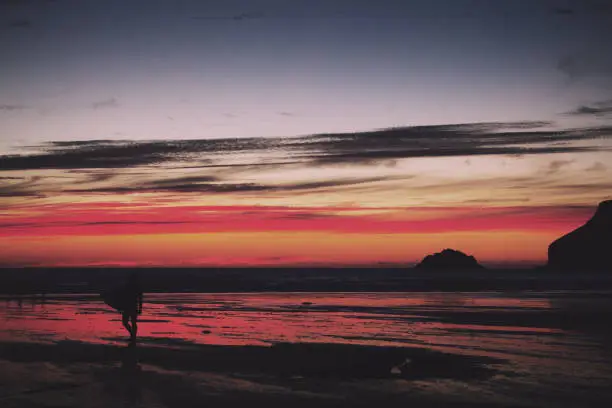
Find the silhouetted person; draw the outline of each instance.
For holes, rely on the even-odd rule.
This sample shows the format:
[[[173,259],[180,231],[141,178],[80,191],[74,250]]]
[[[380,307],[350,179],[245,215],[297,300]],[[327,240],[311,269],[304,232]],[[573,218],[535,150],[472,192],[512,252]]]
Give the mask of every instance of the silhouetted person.
[[[138,315],[142,312],[143,294],[140,285],[138,274],[134,271],[128,278],[127,282],[122,288],[110,291],[102,294],[104,302],[122,314],[122,323],[130,335],[131,343],[135,344],[137,333],[137,323]]]
[[[129,277],[127,282],[123,290],[124,302],[124,307],[122,311],[122,321],[123,325],[129,332],[132,343],[135,343],[137,334],[137,322],[138,316],[142,311],[142,307],[143,295],[137,273],[132,273]]]

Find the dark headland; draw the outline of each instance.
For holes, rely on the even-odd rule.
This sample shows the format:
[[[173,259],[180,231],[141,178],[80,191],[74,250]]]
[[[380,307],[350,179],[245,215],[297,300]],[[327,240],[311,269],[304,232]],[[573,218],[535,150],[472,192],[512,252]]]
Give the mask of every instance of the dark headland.
[[[585,271],[596,271],[607,272],[612,271],[612,199],[600,203],[593,217],[582,226],[556,240],[548,248],[548,268],[555,270],[574,271],[578,273]]]

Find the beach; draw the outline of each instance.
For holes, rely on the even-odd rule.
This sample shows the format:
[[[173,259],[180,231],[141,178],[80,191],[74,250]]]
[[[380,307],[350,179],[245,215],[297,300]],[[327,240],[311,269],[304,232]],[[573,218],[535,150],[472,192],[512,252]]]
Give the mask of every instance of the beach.
[[[145,307],[139,323],[139,343],[130,348],[118,314],[93,294],[5,296],[0,306],[0,373],[0,399],[5,407],[90,407],[105,406],[184,407],[213,405],[236,406],[257,402],[270,406],[370,406],[377,403],[387,406],[544,406],[567,407],[604,405],[612,400],[612,352],[610,330],[610,292],[582,291],[459,292],[269,293],[214,293],[149,294],[145,298]]]

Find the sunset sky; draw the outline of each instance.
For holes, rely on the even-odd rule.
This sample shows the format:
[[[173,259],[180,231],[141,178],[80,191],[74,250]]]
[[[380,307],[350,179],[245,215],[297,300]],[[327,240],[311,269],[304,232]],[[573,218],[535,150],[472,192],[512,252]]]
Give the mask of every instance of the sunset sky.
[[[545,262],[549,242],[587,221],[600,201],[612,198],[612,6],[609,1],[367,0],[104,0],[0,0],[0,266],[52,266],[369,265],[414,264],[427,254],[449,247],[472,254],[486,265],[531,265]]]

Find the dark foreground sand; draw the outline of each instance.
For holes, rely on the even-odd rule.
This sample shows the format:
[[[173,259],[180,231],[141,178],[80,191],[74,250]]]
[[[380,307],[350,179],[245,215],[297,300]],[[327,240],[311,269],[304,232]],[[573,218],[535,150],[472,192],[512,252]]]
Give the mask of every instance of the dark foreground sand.
[[[245,346],[195,346],[175,348],[167,345],[143,344],[134,347],[93,344],[71,341],[62,341],[55,343],[0,343],[0,406],[7,408],[20,407],[181,407],[232,406],[297,407],[324,406],[405,406],[415,407],[606,406],[610,402],[596,385],[573,390],[551,390],[551,395],[530,394],[531,386],[508,388],[504,373],[496,368],[504,362],[493,358],[448,354],[425,349],[318,344],[281,344],[271,347]]]
[[[471,388],[470,383],[490,379],[496,375],[495,359],[454,355],[419,349],[316,344],[282,344],[271,347],[196,346],[176,349],[167,346],[145,345],[130,347],[91,344],[69,341],[50,344],[20,343],[1,343],[0,348],[0,405],[4,407],[101,407],[124,406],[169,407],[240,406],[254,404],[261,406],[369,406],[373,405],[427,407],[514,406],[518,404],[509,397],[502,401],[498,395],[483,395],[477,387]]]

